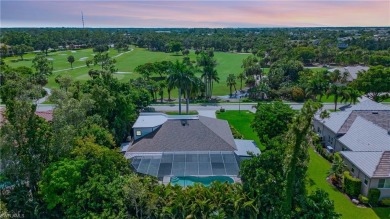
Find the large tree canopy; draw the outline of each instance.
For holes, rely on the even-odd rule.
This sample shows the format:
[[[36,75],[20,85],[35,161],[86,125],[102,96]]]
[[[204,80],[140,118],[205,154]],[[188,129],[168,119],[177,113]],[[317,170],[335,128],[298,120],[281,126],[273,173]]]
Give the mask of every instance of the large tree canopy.
[[[274,102],[270,103],[259,103],[257,107],[255,118],[251,125],[252,127],[259,137],[262,143],[266,143],[268,139],[270,139],[274,137],[282,134],[287,131],[288,127],[287,124],[293,119],[294,112],[290,106],[281,102]]]
[[[369,70],[358,73],[358,76],[356,80],[351,83],[354,88],[363,92],[371,99],[377,101],[382,101],[388,97],[385,93],[390,93],[390,68],[386,67],[379,66],[375,66],[370,68]]]

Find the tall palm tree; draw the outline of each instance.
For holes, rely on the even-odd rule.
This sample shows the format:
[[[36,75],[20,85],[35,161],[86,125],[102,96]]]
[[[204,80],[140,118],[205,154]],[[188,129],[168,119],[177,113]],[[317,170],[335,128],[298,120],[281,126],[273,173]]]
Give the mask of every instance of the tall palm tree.
[[[229,74],[226,81],[227,85],[228,87],[229,85],[230,91],[230,97],[232,97],[232,89],[233,85],[235,88],[236,82],[236,78],[234,74]]]
[[[202,52],[200,57],[199,57],[197,61],[199,66],[203,67],[203,70],[201,78],[204,80],[206,91],[206,98],[211,98],[212,94],[213,83],[214,81],[218,83],[219,81],[218,75],[216,70],[214,69],[216,65],[216,61],[209,55],[204,52]]]
[[[328,86],[328,82],[320,75],[317,74],[319,73],[313,73],[316,74],[312,76],[313,78],[309,80],[306,88],[305,92],[307,96],[312,96],[314,100],[318,95],[318,101],[321,101],[322,97],[326,91],[326,90]]]
[[[176,61],[172,66],[170,75],[168,77],[168,81],[170,85],[171,86],[176,87],[178,90],[179,104],[179,114],[181,114],[181,110],[182,92],[186,92],[187,88],[190,84],[192,76],[193,76],[192,72],[186,64],[182,62]]]
[[[164,90],[167,86],[167,85],[166,81],[161,81],[158,83],[158,87],[159,91],[158,90],[160,97],[160,102],[163,103],[163,98]]]
[[[339,98],[341,97],[342,100],[347,100],[349,99],[347,91],[345,85],[341,84],[340,84],[335,83],[330,85],[326,94],[326,95],[328,99],[330,95],[333,95],[334,97],[334,103],[335,107],[334,109],[336,112],[337,108],[337,103]]]
[[[240,81],[240,89],[242,92],[242,83],[244,79],[245,81],[246,77],[246,76],[244,72],[240,73],[237,77],[237,79],[241,80]]]

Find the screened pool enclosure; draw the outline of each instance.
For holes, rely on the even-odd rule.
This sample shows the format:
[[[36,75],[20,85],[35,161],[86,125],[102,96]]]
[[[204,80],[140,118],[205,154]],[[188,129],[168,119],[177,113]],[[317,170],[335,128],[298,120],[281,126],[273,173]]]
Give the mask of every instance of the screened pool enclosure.
[[[159,178],[166,176],[237,176],[239,171],[239,167],[236,156],[234,152],[196,152],[192,151],[190,152],[166,152],[159,155],[147,156],[136,156],[130,159],[132,166],[137,172],[158,177]]]

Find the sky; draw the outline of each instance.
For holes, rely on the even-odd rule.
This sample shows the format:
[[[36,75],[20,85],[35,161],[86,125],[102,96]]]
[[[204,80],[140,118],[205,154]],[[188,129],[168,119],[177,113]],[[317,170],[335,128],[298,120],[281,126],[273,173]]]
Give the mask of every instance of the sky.
[[[216,0],[212,1],[202,0],[193,1],[185,0],[168,1],[164,0],[146,0],[142,1],[126,0],[66,0],[0,0],[1,14],[1,27],[82,27],[81,11],[84,13],[85,27],[150,27],[154,28],[163,27],[201,27],[218,28],[239,27],[243,28],[250,27],[312,27],[355,26],[390,26],[390,0],[345,0],[341,1],[333,0],[303,0],[299,1],[293,0],[255,0],[249,1],[233,0]]]

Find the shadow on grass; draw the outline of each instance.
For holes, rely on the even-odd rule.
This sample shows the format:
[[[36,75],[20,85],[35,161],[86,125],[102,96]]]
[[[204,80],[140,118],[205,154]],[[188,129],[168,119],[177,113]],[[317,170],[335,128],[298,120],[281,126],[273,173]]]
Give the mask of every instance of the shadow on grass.
[[[379,218],[384,219],[390,219],[390,209],[389,207],[385,208],[378,207],[376,208],[372,208],[375,213]]]

